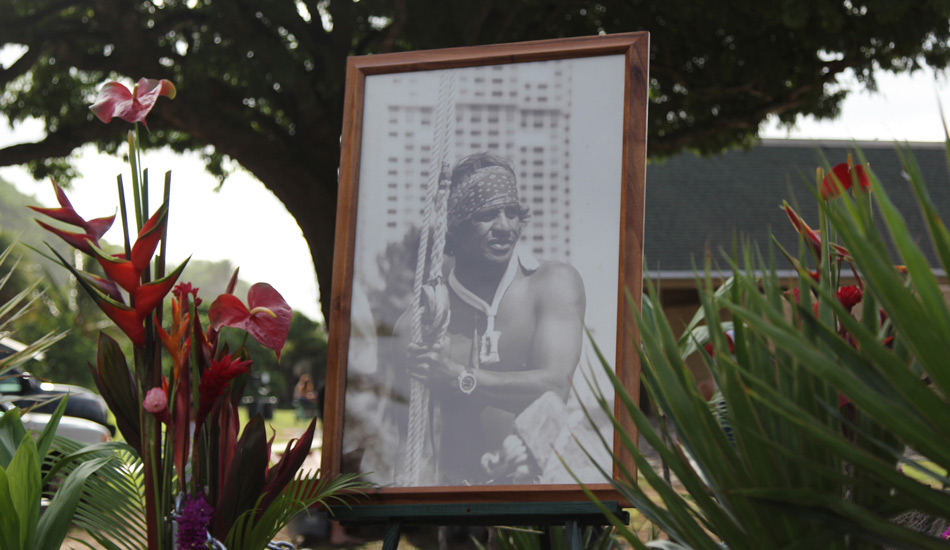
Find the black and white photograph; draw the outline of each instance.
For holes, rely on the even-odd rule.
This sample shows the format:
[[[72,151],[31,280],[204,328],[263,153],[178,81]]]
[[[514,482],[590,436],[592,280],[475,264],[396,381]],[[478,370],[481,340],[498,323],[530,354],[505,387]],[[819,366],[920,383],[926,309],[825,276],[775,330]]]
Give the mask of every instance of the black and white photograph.
[[[606,483],[601,470],[612,471],[611,454],[595,431],[612,442],[612,427],[606,415],[598,414],[591,382],[607,390],[611,385],[591,348],[591,338],[606,357],[616,357],[623,165],[625,83],[628,63],[623,54],[369,75],[365,78],[346,364],[340,470],[361,473],[381,487],[421,487],[574,484],[568,468],[585,483]],[[582,402],[594,413],[594,427],[583,412]]]

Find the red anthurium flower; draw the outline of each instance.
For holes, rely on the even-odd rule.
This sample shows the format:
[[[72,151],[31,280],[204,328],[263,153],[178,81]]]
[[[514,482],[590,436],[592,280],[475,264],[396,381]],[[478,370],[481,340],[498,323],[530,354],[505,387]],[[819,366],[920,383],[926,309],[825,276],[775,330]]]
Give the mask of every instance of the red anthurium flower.
[[[114,116],[132,123],[141,122],[147,129],[146,117],[160,96],[166,96],[173,100],[177,92],[175,86],[167,79],[158,80],[141,78],[131,91],[123,85],[114,81],[106,83],[100,90],[96,102],[89,108],[102,122],[109,123]]]
[[[204,372],[199,383],[199,407],[196,419],[199,426],[204,420],[213,407],[215,400],[223,394],[229,385],[231,380],[247,372],[251,364],[249,360],[232,359],[231,355],[226,355],[219,359],[212,360],[210,366]]]
[[[862,289],[855,285],[849,285],[840,288],[837,292],[837,297],[838,299],[849,313],[851,312],[854,306],[861,302],[863,295]]]
[[[864,165],[853,165],[849,157],[849,162],[836,165],[822,180],[821,195],[823,199],[827,199],[836,197],[840,195],[842,190],[849,190],[856,180],[862,188],[870,189],[870,179]]]
[[[62,188],[52,181],[60,208],[46,208],[30,206],[32,210],[50,217],[58,221],[84,229],[82,233],[66,231],[37,220],[38,225],[55,234],[72,246],[88,254],[92,254],[88,240],[97,245],[99,239],[108,231],[115,219],[115,215],[86,221],[75,211]]]
[[[238,328],[246,331],[264,346],[275,351],[279,360],[281,350],[288,336],[292,312],[290,307],[278,292],[266,283],[257,283],[248,291],[248,306],[244,305],[239,299],[230,294],[222,294],[212,304],[209,311],[209,317],[214,331],[226,326]]]

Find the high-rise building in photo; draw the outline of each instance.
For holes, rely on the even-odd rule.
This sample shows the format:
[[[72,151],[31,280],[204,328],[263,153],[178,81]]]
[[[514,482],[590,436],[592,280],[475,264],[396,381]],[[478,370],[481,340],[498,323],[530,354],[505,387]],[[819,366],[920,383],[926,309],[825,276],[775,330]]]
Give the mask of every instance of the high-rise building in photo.
[[[451,165],[464,156],[479,152],[491,152],[511,161],[516,174],[522,203],[530,208],[531,214],[521,238],[540,259],[570,262],[571,206],[570,170],[571,77],[569,64],[553,61],[514,65],[496,65],[458,69],[453,93],[454,121],[449,121],[451,131],[439,134],[444,143],[436,144],[436,91],[430,83],[438,80],[425,73],[391,74],[382,151],[385,203],[381,218],[373,224],[385,234],[384,242],[400,241],[413,226],[422,226],[427,184],[433,162],[432,152],[441,148],[447,151],[444,160]],[[379,254],[381,250],[364,250],[360,254]]]

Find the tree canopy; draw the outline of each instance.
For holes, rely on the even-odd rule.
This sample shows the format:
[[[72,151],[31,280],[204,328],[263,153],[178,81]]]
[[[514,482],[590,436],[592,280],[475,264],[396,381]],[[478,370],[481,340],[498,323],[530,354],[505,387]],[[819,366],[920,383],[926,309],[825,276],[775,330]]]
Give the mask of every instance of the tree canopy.
[[[280,199],[298,223],[308,243],[317,274],[324,313],[328,313],[346,56],[642,30],[651,32],[649,155],[666,156],[687,148],[706,154],[753,142],[761,122],[772,113],[788,124],[799,116],[834,117],[847,92],[834,84],[850,68],[864,84],[874,87],[874,70],[908,71],[929,65],[943,70],[950,61],[950,4],[929,1],[847,0],[815,2],[764,2],[748,0],[724,3],[689,0],[503,0],[227,0],[139,0],[127,3],[102,0],[0,0],[0,46],[17,45],[24,54],[0,72],[0,111],[11,123],[33,117],[45,122],[46,135],[42,140],[0,148],[0,166],[27,164],[36,176],[68,176],[67,154],[90,141],[113,152],[125,138],[124,127],[96,123],[87,108],[98,85],[109,78],[168,78],[182,93],[149,115],[151,145],[203,152],[211,172],[224,177],[224,159],[231,158],[252,173]]]

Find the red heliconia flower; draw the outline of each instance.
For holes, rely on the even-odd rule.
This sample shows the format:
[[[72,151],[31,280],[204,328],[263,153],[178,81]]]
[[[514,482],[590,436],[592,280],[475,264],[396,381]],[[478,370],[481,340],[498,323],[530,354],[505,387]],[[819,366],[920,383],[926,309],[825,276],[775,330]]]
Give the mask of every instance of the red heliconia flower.
[[[782,208],[785,212],[798,233],[804,237],[806,241],[811,247],[816,255],[820,257],[821,251],[821,237],[820,232],[812,229],[791,207],[788,203],[783,201]],[[834,253],[846,259],[850,259],[850,252],[845,248],[832,242],[830,245]]]
[[[855,305],[861,302],[863,295],[862,289],[855,285],[849,285],[840,288],[837,292],[837,297],[839,301],[850,314]]]
[[[122,288],[131,293],[141,285],[141,277],[148,267],[150,261],[164,233],[164,228],[167,218],[167,208],[164,204],[146,222],[140,231],[131,251],[131,260],[123,255],[113,256],[106,253],[96,246],[92,246],[92,255],[96,258],[108,277],[118,283]]]
[[[88,221],[79,216],[71,204],[62,188],[51,180],[60,208],[48,208],[29,206],[32,210],[50,217],[58,221],[81,228],[84,232],[80,233],[66,231],[52,226],[41,221],[36,220],[41,227],[57,235],[70,245],[88,254],[92,255],[91,247],[89,241],[96,245],[101,237],[108,231],[115,219],[115,215],[95,219]]]
[[[166,96],[173,100],[177,92],[173,83],[166,79],[158,80],[141,78],[131,91],[125,86],[117,82],[108,82],[100,89],[96,102],[89,108],[102,122],[109,123],[114,116],[132,123],[141,122],[147,129],[146,117],[160,96]]]
[[[173,297],[171,304],[171,326],[168,332],[156,322],[156,327],[163,345],[170,355],[172,362],[172,380],[177,381],[182,367],[188,358],[191,347],[191,341],[189,337],[190,315],[188,311],[183,309],[183,305],[177,297]]]
[[[288,336],[292,314],[292,309],[275,289],[266,283],[257,283],[248,291],[248,306],[244,305],[240,300],[231,294],[222,294],[212,304],[209,311],[209,318],[213,329],[217,331],[226,326],[237,328],[244,330],[266,347],[275,351],[279,360],[281,350]]]
[[[823,199],[835,198],[840,195],[842,190],[847,190],[851,188],[854,181],[857,181],[862,188],[869,189],[871,185],[869,176],[864,165],[853,165],[849,157],[849,162],[845,163],[841,163],[833,167],[831,171],[823,178],[821,190],[821,195]]]
[[[219,359],[212,360],[210,366],[204,372],[199,383],[199,407],[196,420],[199,426],[211,410],[216,399],[224,394],[231,380],[247,372],[251,364],[251,360],[241,360],[237,358],[232,359],[231,355],[226,355]]]
[[[142,319],[136,310],[110,299],[104,299],[94,294],[92,296],[99,306],[102,311],[127,335],[136,347],[144,346],[146,335],[143,324]]]
[[[104,293],[97,287],[83,280],[84,284],[90,295],[101,309],[132,341],[137,348],[145,345],[145,333],[143,322],[162,301],[175,284],[188,261],[187,259],[171,273],[163,278],[135,288],[131,294],[134,306],[128,306],[121,301]],[[77,271],[71,270],[78,276],[84,275]]]

